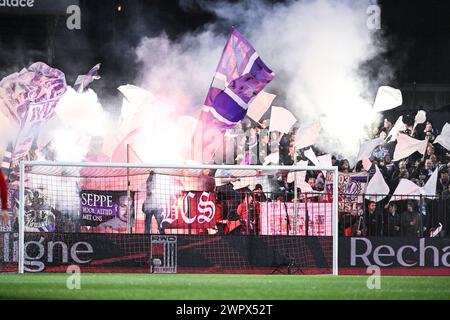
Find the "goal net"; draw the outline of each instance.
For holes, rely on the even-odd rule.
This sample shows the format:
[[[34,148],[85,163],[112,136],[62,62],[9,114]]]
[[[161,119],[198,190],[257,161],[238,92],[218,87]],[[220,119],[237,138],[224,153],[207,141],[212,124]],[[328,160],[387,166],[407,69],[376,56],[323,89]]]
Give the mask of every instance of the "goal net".
[[[333,167],[192,165],[160,165],[38,162],[21,162],[20,184],[11,187],[11,218],[9,230],[3,229],[0,239],[0,271],[37,272],[63,272],[71,265],[77,265],[85,272],[217,273],[337,273],[337,169]],[[323,175],[324,186],[311,188],[306,182],[309,176]]]

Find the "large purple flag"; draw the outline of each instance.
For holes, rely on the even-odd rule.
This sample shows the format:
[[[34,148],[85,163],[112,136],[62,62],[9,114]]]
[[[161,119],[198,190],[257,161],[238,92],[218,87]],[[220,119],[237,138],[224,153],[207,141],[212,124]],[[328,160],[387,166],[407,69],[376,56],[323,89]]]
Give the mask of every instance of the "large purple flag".
[[[37,62],[17,73],[11,74],[0,81],[0,112],[3,112],[11,121],[17,125],[18,131],[11,156],[11,161],[17,160],[27,155],[31,147],[34,140],[38,135],[41,124],[53,117],[55,108],[59,100],[66,90],[66,83],[64,73],[41,62]]]
[[[274,77],[274,73],[266,66],[250,43],[233,27],[224,49],[220,60],[211,86],[205,101],[205,111],[210,111],[212,115],[225,125],[232,125],[242,120],[245,116],[250,103]]]
[[[244,118],[247,112],[248,107],[252,101],[274,77],[274,73],[265,65],[252,45],[233,27],[229,36],[218,65],[215,75],[204,104],[195,133],[194,132],[192,159],[204,163],[210,162],[214,154],[216,149],[220,146],[221,136],[224,130],[233,126]]]

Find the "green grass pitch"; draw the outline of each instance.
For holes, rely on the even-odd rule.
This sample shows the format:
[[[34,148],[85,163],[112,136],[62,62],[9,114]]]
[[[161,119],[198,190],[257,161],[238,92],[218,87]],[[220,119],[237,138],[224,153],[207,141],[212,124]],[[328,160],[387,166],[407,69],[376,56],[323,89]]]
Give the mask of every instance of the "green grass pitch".
[[[419,299],[450,299],[450,277],[439,276],[421,277],[398,276],[400,277],[386,276],[381,277],[381,289],[369,290],[366,285],[368,276],[340,276],[336,277],[324,275],[315,276],[293,275],[186,275],[178,274],[166,275],[144,274],[81,274],[81,290],[68,290],[66,284],[69,274],[49,274],[0,274],[0,299],[90,299],[102,300],[109,299],[155,299],[159,300],[174,299],[191,300],[202,299],[233,300],[248,299],[252,300],[265,299]]]

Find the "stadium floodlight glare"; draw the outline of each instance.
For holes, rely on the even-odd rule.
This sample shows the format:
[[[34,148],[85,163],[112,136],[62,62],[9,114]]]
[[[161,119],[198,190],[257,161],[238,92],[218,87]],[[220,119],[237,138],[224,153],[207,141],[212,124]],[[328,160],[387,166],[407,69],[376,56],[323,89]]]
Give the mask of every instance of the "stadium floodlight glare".
[[[205,169],[220,171],[241,172],[241,176],[246,177],[266,177],[278,172],[326,171],[332,173],[332,183],[331,224],[332,248],[328,248],[332,253],[332,275],[338,275],[338,171],[337,167],[331,166],[311,166],[301,167],[297,165],[287,166],[276,165],[272,166],[250,165],[191,165],[157,164],[104,163],[74,162],[21,161],[20,166],[20,172],[18,214],[19,239],[18,248],[18,273],[25,273],[25,230],[25,216],[26,190],[30,183],[30,175],[41,177],[50,177],[53,188],[57,188],[57,179],[65,179],[72,178],[89,180],[90,178],[103,179],[107,179],[112,177],[119,172],[123,177],[128,177],[139,174],[148,176],[151,171],[161,175],[183,175],[191,177]],[[48,179],[40,179],[40,184],[45,184]],[[294,178],[294,190],[298,189]],[[294,232],[294,236],[299,234]],[[126,183],[129,187],[130,182]],[[130,220],[128,217],[128,224]]]

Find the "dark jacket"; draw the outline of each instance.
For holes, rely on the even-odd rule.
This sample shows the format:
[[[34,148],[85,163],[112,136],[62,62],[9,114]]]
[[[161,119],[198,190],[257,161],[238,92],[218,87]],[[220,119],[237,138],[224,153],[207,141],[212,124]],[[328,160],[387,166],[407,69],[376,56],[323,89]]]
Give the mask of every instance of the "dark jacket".
[[[401,234],[402,236],[411,237],[416,237],[421,236],[422,220],[421,214],[419,212],[415,211],[412,212],[406,211],[401,214]]]
[[[383,221],[383,236],[393,237],[400,236],[400,215],[396,212],[392,215],[389,211],[385,211]]]

